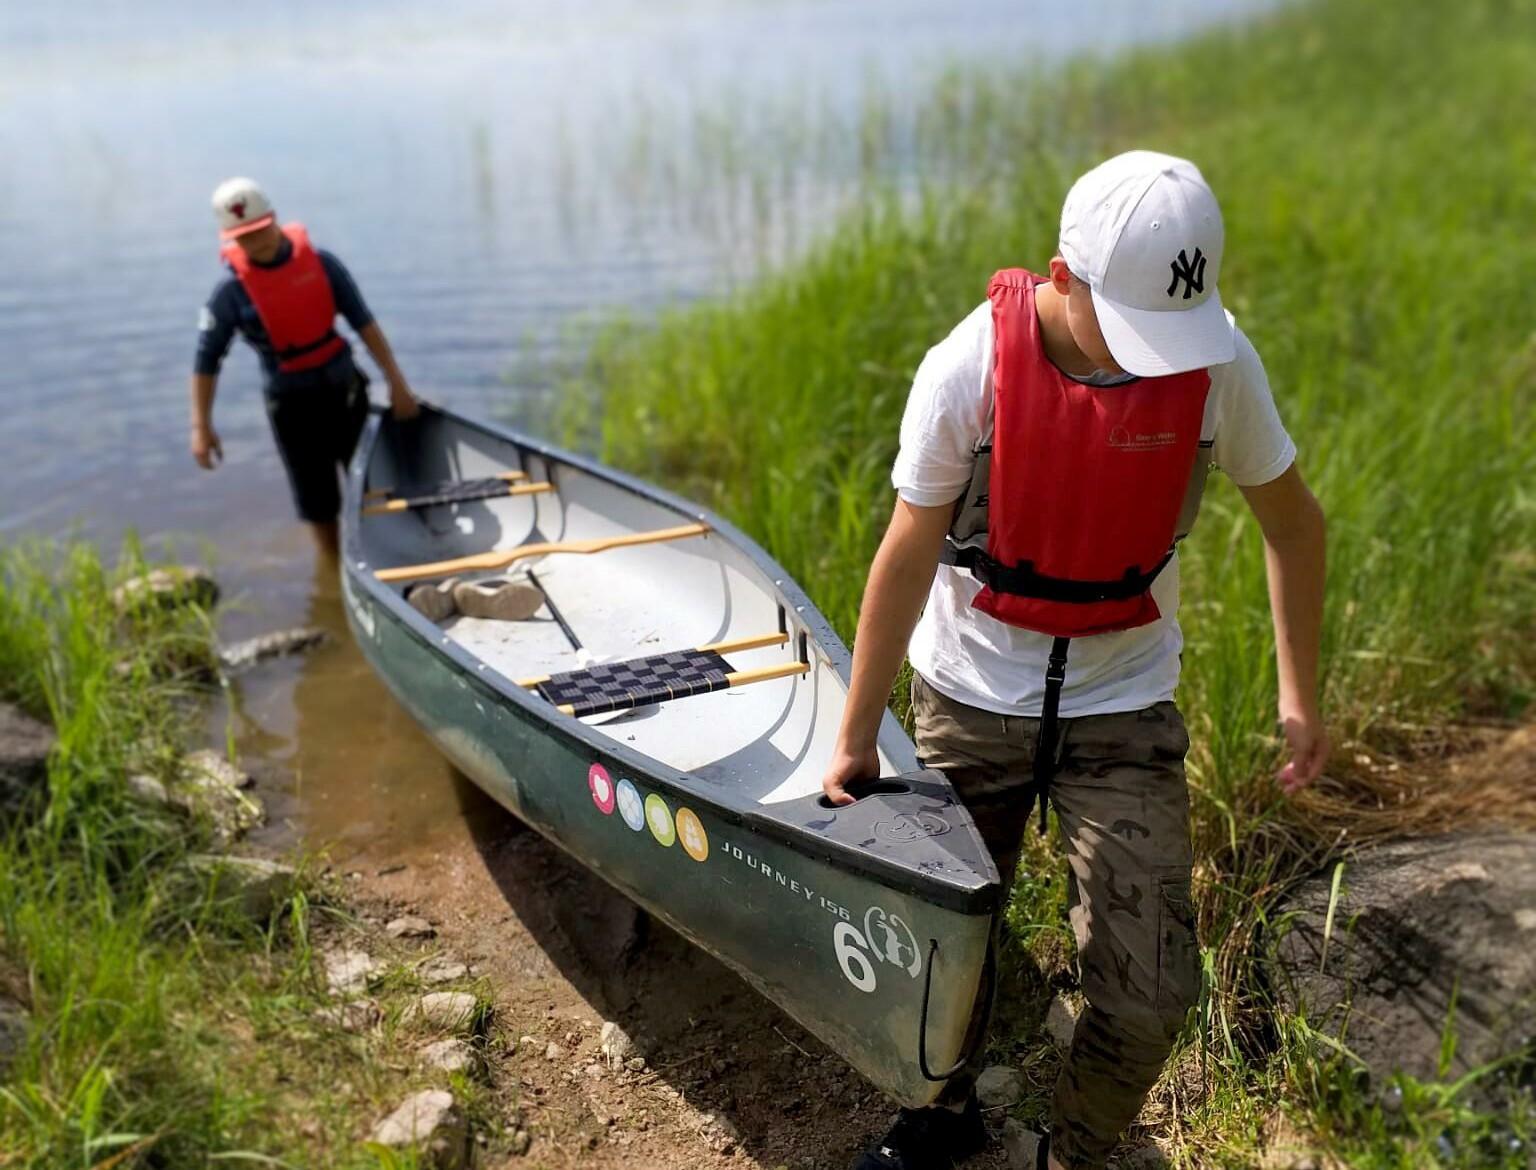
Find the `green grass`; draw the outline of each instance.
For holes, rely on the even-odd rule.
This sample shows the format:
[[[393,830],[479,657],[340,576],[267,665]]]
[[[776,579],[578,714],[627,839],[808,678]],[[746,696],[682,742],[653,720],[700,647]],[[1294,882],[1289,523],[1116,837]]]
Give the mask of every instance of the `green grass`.
[[[918,193],[869,190],[801,256],[733,294],[604,331],[582,376],[601,403],[603,457],[713,505],[761,541],[800,580],[845,637],[852,637],[865,574],[892,504],[888,478],[900,414],[917,363],[983,296],[988,275],[1003,265],[1043,266],[1053,253],[1060,202],[1073,176],[1112,151],[1144,145],[1196,158],[1223,202],[1228,234],[1222,293],[1264,358],[1282,416],[1300,446],[1300,467],[1330,516],[1330,561],[1323,694],[1336,741],[1410,751],[1465,714],[1515,716],[1536,692],[1530,648],[1536,602],[1536,414],[1536,321],[1528,294],[1536,264],[1536,2],[1397,3],[1341,0],[1293,6],[1251,25],[1105,63],[1069,64],[1043,82],[1037,61],[1011,75],[950,76],[918,114]],[[1348,1076],[1304,1077],[1282,1054],[1313,1047],[1291,1035],[1277,1056],[1253,1063],[1270,1021],[1248,978],[1254,939],[1272,895],[1298,871],[1323,864],[1350,820],[1282,800],[1270,777],[1278,761],[1273,656],[1260,538],[1236,491],[1220,482],[1182,558],[1187,645],[1180,699],[1190,722],[1201,923],[1212,986],[1204,1052],[1233,1101],[1260,1085],[1261,1112],[1293,1093],[1305,1126],[1361,1165],[1436,1165],[1435,1142],[1373,1129],[1364,1111],[1329,1097]],[[1332,795],[1370,806],[1375,794],[1345,770]],[[1168,1130],[1175,1145],[1221,1120],[1187,1114]],[[1048,918],[1061,891],[1022,898]],[[1243,1164],[1211,1137],[1211,1157]]]
[[[0,699],[16,702],[58,730],[46,788],[0,838],[0,982],[31,1009],[26,1045],[0,1087],[0,1166],[74,1168],[275,1165],[352,1168],[414,1165],[413,1157],[370,1148],[362,1140],[371,1124],[430,1077],[398,1061],[395,1022],[418,982],[399,959],[374,995],[387,1016],[378,1034],[353,1037],[316,1021],[315,1010],[329,1002],[314,965],[314,931],[336,936],[349,929],[348,913],[309,875],[271,921],[254,921],[183,865],[188,853],[207,847],[206,826],[181,821],[131,800],[123,780],[132,771],[167,773],[182,750],[188,722],[207,695],[208,617],[195,607],[155,608],[124,620],[110,601],[112,585],[146,568],[132,548],[110,572],[90,548],[0,550]],[[483,1088],[457,1077],[456,1095],[472,1116],[487,1104]],[[498,1122],[487,1116],[483,1128],[494,1139]]]

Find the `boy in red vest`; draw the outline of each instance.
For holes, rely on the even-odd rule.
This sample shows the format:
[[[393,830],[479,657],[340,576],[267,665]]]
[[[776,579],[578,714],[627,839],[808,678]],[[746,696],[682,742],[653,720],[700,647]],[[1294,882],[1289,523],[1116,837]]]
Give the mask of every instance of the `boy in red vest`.
[[[1315,694],[1324,585],[1324,516],[1298,471],[1257,353],[1223,308],[1217,290],[1224,235],[1218,203],[1193,163],[1140,150],[1113,158],[1081,177],[1068,195],[1047,276],[1009,269],[994,276],[987,300],[925,357],[909,397],[892,479],[899,499],[868,578],[855,645],[851,688],[825,791],[837,804],[853,800],[845,785],[877,774],[876,729],[904,652],[911,658],[918,755],[954,782],[1010,887],[1034,805],[1054,807],[1068,851],[1071,915],[1086,1006],[1064,1063],[1037,1165],[1058,1170],[1098,1170],[1141,1107],[1200,993],[1201,971],[1190,887],[1192,863],[1184,722],[1174,702],[1181,652],[1176,544],[1192,523],[1208,466],[1218,464],[1240,489],[1263,531],[1278,661],[1279,719],[1291,754],[1278,779],[1292,793],[1318,776],[1330,748]],[[854,1170],[944,1170],[982,1149],[987,1137],[973,1092],[979,1058],[948,1083],[935,1108],[902,1111],[893,1129],[859,1158]],[[978,1010],[971,1035],[979,1041],[987,1023]]]
[[[202,311],[192,382],[191,454],[201,467],[212,470],[223,453],[211,417],[218,372],[237,331],[258,353],[264,370],[266,406],[299,517],[310,525],[320,551],[334,557],[338,549],[339,469],[349,458],[368,412],[367,379],[354,363],[350,346],[334,327],[339,313],[359,335],[387,379],[394,416],[405,420],[417,414],[417,403],[384,334],[370,313],[349,273],[335,256],[313,247],[302,224],[278,225],[268,197],[253,180],[235,177],[218,186],[212,198],[223,244],[221,255],[232,272],[215,290]]]

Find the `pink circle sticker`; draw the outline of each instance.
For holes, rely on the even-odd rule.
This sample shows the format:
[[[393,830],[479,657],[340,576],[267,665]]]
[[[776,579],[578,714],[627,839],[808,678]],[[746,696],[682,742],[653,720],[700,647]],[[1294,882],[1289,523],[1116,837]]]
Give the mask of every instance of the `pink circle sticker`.
[[[594,804],[605,815],[612,815],[616,801],[616,792],[614,784],[607,770],[601,764],[595,763],[589,768],[588,777],[589,787]]]

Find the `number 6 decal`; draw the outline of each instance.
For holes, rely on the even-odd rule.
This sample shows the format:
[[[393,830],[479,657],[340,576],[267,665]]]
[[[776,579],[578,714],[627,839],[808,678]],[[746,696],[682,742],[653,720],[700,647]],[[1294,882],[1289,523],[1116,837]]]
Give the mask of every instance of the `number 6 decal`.
[[[834,925],[834,948],[843,974],[856,989],[871,994],[876,988],[877,983],[873,966],[864,949],[868,944],[857,928],[846,922],[840,922]]]

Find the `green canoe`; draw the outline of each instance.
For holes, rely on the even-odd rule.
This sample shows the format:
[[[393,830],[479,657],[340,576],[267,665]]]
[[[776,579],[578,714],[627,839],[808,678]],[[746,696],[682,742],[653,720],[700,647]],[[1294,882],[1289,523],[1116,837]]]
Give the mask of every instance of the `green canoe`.
[[[727,964],[891,1096],[912,1107],[930,1102],[962,1052],[971,1009],[989,982],[989,935],[1002,901],[997,873],[972,821],[941,774],[920,769],[911,741],[888,713],[878,738],[883,773],[853,805],[833,810],[819,790],[846,698],[850,654],[793,580],[747,537],[711,513],[659,489],[518,433],[429,407],[410,424],[372,415],[349,470],[343,516],[343,587],[349,623],[372,667],[450,759],[501,804],[654,915]],[[405,600],[412,583],[490,576],[527,580],[543,592],[534,617],[516,621],[459,616],[432,622]]]

